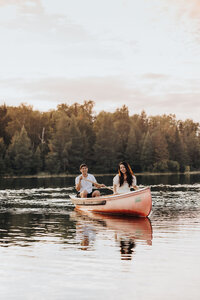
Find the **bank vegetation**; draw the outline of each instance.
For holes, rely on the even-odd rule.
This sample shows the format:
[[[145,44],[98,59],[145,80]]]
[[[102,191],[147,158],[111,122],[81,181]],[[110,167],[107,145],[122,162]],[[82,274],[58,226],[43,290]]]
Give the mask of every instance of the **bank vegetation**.
[[[75,103],[71,105],[63,104],[58,105],[57,109],[46,112],[42,112],[35,110],[30,106],[23,104],[17,107],[4,105],[0,106],[0,176],[34,175],[43,172],[51,174],[74,174],[78,172],[79,165],[83,162],[87,163],[93,173],[115,173],[119,162],[123,160],[128,161],[135,172],[184,172],[200,170],[200,124],[190,119],[184,121],[176,119],[176,115],[147,116],[144,111],[140,114],[130,115],[128,108],[124,105],[112,113],[104,111],[94,115],[94,101],[86,101],[82,104]]]

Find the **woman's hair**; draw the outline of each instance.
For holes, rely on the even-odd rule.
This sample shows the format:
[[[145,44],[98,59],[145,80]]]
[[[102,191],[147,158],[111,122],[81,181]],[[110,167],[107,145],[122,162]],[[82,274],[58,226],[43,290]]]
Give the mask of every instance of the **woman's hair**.
[[[129,187],[132,186],[133,180],[133,172],[130,166],[127,162],[123,161],[124,162],[120,162],[118,166],[119,180],[120,186],[122,186],[124,182],[124,176],[122,172],[120,170],[120,165],[124,165],[124,166],[126,170],[127,180],[127,184],[128,182]]]

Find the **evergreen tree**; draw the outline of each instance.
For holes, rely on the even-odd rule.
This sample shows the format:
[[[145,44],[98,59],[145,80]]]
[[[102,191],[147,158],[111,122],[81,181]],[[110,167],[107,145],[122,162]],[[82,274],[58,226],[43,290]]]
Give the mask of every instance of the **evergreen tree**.
[[[113,115],[113,117],[114,127],[117,134],[117,142],[115,150],[116,152],[118,161],[121,161],[126,159],[127,158],[126,155],[128,142],[130,127],[130,121],[128,107],[127,108],[124,104],[122,107],[122,108],[116,110],[116,111]]]
[[[101,112],[97,117],[94,123],[94,129],[96,133],[96,142],[94,148],[95,152],[96,168],[97,172],[114,172],[117,166],[118,162],[116,159],[116,152],[115,154],[116,144],[118,143],[117,139],[117,135],[115,129],[113,125],[112,114],[104,112]]]
[[[77,124],[76,118],[73,115],[70,120],[69,134],[71,143],[70,147],[68,151],[69,159],[69,172],[70,170],[73,174],[74,173],[78,170],[80,165],[83,160],[83,143],[82,136]]]
[[[188,136],[187,141],[187,150],[189,157],[189,164],[193,170],[198,170],[196,169],[200,168],[200,155],[199,138],[194,134],[196,133],[192,133]]]
[[[170,157],[171,159],[178,162],[180,166],[180,171],[184,171],[186,166],[189,164],[189,159],[186,146],[183,141],[183,139],[179,132],[178,128],[176,128],[175,136],[174,149],[174,150]]]
[[[127,160],[129,163],[134,169],[136,171],[140,170],[140,149],[138,141],[136,132],[136,128],[132,127],[129,133],[127,149],[126,150],[126,156]]]
[[[4,160],[5,156],[6,148],[3,138],[0,138],[0,176],[4,175],[5,173],[5,158]]]
[[[130,117],[128,109],[125,105],[118,109],[113,113],[100,112],[95,118],[93,113],[94,101],[85,101],[84,104],[75,103],[71,105],[63,104],[58,105],[58,109],[43,113],[38,111],[34,111],[32,107],[22,104],[18,107],[6,106],[5,104],[0,107],[0,173],[20,174],[29,174],[41,171],[48,171],[52,173],[67,172],[76,172],[80,163],[84,161],[97,172],[115,172],[118,164],[122,160],[127,160],[136,172],[143,170],[165,171],[168,169],[174,171],[189,169],[194,170],[200,170],[200,125],[191,120],[181,121],[177,121],[175,115],[167,115],[148,117],[144,111],[140,114],[135,114]]]
[[[138,120],[139,120],[139,116],[134,115],[131,119],[130,122],[130,129],[128,137],[128,143],[126,151],[126,158],[130,164],[133,168],[135,172],[140,172],[142,169],[141,162],[140,157],[141,159],[142,141],[142,132],[140,128]]]
[[[23,126],[19,134],[17,131],[14,136],[8,149],[7,156],[7,160],[8,158],[9,165],[12,170],[16,175],[29,174],[31,173],[32,157],[32,153],[31,142],[27,134],[25,127]]]
[[[162,133],[160,129],[161,128],[157,128],[153,131],[152,135],[152,139],[153,153],[154,162],[159,162],[164,161],[169,159],[168,145],[165,137]]]
[[[38,146],[36,150],[33,155],[32,170],[32,171],[34,174],[40,172],[42,169],[42,160],[40,147]]]
[[[0,139],[1,137],[3,138],[5,143],[6,143],[7,146],[9,142],[9,140],[10,140],[8,135],[6,131],[6,129],[7,125],[10,120],[10,117],[8,115],[8,110],[5,104],[1,106],[0,107]]]
[[[66,114],[61,114],[59,119],[56,124],[55,132],[52,134],[52,138],[49,143],[50,152],[48,154],[46,158],[46,169],[52,173],[66,172],[66,171],[69,166],[69,150],[71,146],[70,132],[69,127],[70,129],[70,118],[65,115]]]
[[[148,168],[152,167],[153,157],[153,153],[152,140],[150,135],[148,131],[147,133],[144,137],[143,142],[141,154],[141,162],[142,168],[143,170],[147,170]]]

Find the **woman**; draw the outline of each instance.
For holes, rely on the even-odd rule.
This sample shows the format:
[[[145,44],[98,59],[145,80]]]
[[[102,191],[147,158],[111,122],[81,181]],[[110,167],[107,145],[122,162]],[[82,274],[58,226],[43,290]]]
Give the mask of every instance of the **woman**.
[[[127,162],[120,162],[118,168],[118,173],[113,179],[113,190],[114,194],[121,194],[125,193],[130,192],[130,188],[134,188],[136,191],[138,188],[136,184],[136,178],[133,174],[133,172],[131,169],[131,168]]]

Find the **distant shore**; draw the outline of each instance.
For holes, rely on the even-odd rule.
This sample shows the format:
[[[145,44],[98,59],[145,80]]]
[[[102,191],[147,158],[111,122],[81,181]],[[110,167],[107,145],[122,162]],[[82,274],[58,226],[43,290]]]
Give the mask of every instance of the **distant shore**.
[[[31,175],[11,176],[4,176],[0,177],[1,178],[5,179],[18,178],[47,178],[70,177],[75,177],[81,174],[54,174],[42,173],[40,174]],[[187,175],[200,174],[200,169],[199,171],[181,172],[165,172],[161,173],[157,172],[153,173],[154,172],[149,172],[133,173],[137,176],[151,176],[176,175]],[[95,177],[101,176],[112,176],[116,175],[116,173],[96,174],[93,173]]]

